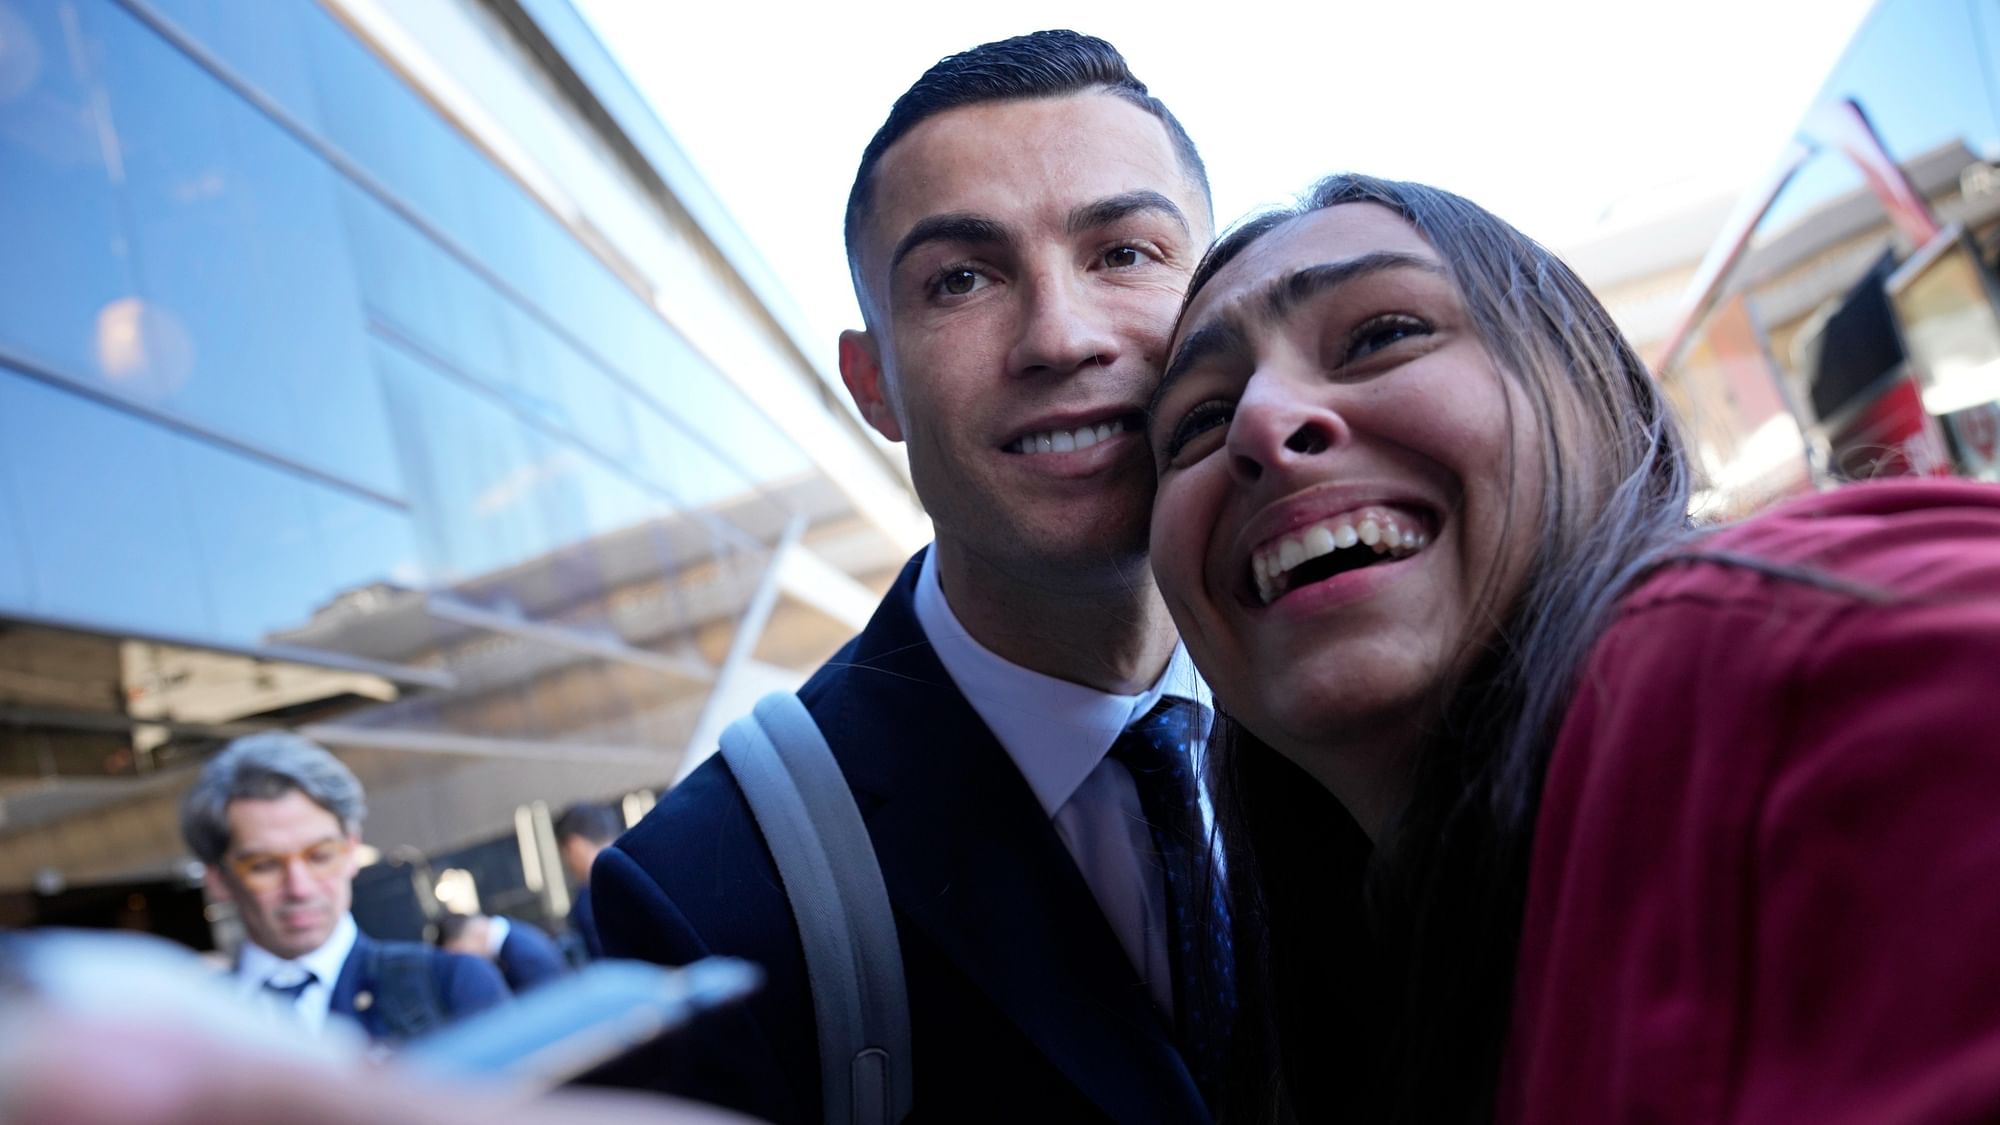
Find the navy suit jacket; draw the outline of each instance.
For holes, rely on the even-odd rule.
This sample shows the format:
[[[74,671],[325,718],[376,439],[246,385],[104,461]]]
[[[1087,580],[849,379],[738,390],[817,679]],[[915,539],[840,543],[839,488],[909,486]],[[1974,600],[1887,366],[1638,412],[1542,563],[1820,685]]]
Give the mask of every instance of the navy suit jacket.
[[[566,962],[554,939],[533,925],[516,919],[509,919],[508,931],[497,957],[499,967],[509,988],[517,993],[561,976],[567,972]]]
[[[443,951],[420,943],[384,942],[359,933],[334,986],[329,1012],[354,1019],[372,1040],[393,1042],[408,1036],[411,1024],[435,1024],[458,1019],[504,1002],[510,994],[497,966],[485,959]],[[365,970],[368,949],[392,947],[423,954],[438,1010],[431,1012],[423,998],[399,995]],[[432,1026],[420,1026],[417,1030],[430,1030]]]
[[[799,692],[828,740],[868,825],[894,909],[911,1004],[916,1120],[1200,1123],[1210,1117],[1160,1015],[1053,826],[1011,759],[957,689],[925,639],[912,605],[921,555],[910,563],[867,627]],[[617,1080],[716,1101],[783,1123],[819,1120],[821,1105],[815,1026],[803,954],[776,868],[734,779],[719,756],[703,764],[597,861],[591,879],[599,932],[608,955],[677,964],[715,953],[747,958],[765,967],[766,986],[742,1008],[712,1016],[648,1057],[628,1061]]]
[[[578,888],[569,916],[570,929],[582,946],[590,961],[604,957],[596,926],[590,886],[586,884]]]

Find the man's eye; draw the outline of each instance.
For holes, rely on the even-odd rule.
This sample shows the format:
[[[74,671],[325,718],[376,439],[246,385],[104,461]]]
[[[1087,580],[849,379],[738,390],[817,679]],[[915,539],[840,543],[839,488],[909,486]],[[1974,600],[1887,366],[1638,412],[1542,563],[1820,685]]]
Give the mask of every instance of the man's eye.
[[[1106,267],[1116,269],[1129,268],[1140,264],[1145,260],[1145,256],[1137,247],[1127,246],[1120,246],[1107,251],[1103,256],[1103,263]]]
[[[1428,335],[1432,330],[1429,324],[1419,318],[1402,314],[1385,314],[1366,321],[1350,333],[1348,349],[1343,362],[1353,362],[1378,352],[1406,338]]]
[[[306,852],[305,857],[309,865],[316,867],[329,867],[339,858],[340,852],[339,846],[335,844],[326,844],[314,847]]]
[[[1165,455],[1170,460],[1179,456],[1186,446],[1205,433],[1227,426],[1233,417],[1234,403],[1212,400],[1195,407],[1187,413],[1175,427],[1166,444]]]
[[[277,859],[270,857],[251,857],[242,862],[241,867],[244,872],[254,875],[261,875],[273,873],[279,870],[281,865]]]
[[[987,285],[987,279],[979,272],[970,268],[954,267],[940,272],[933,281],[930,287],[933,294],[944,296],[965,296],[977,291]]]

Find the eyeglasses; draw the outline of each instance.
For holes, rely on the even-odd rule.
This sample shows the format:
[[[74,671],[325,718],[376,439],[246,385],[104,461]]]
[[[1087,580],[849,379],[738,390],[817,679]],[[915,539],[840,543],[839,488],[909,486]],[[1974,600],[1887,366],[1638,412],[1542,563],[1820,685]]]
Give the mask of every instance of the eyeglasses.
[[[246,889],[261,893],[275,891],[283,886],[287,873],[294,861],[302,862],[310,875],[319,878],[330,877],[339,872],[353,845],[348,838],[335,838],[318,842],[291,853],[262,853],[254,852],[228,857],[225,861],[229,869]]]

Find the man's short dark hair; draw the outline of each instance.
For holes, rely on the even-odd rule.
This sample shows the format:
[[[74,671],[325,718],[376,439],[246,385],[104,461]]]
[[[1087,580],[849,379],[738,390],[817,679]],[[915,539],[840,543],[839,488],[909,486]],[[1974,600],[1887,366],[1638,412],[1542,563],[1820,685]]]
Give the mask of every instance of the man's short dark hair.
[[[618,809],[608,804],[595,802],[582,802],[569,807],[556,818],[552,827],[558,844],[569,837],[580,837],[596,845],[608,845],[625,831],[624,818]]]
[[[1192,140],[1172,113],[1133,75],[1121,53],[1105,40],[1067,30],[1046,30],[978,46],[940,60],[895,102],[888,116],[864,150],[845,212],[845,236],[849,264],[860,296],[859,246],[861,227],[872,204],[874,170],[885,152],[924,120],[956,108],[990,102],[1052,97],[1098,91],[1114,95],[1148,112],[1163,124],[1188,177],[1208,199],[1209,188],[1205,167]]]

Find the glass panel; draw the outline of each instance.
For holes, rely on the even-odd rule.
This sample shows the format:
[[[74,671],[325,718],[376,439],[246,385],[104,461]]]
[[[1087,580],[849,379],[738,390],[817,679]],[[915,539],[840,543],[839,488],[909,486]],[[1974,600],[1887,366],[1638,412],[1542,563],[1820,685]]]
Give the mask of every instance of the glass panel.
[[[313,507],[326,557],[330,588],[337,595],[384,585],[407,589],[422,589],[429,584],[410,518],[406,513],[330,489],[321,489],[313,498]]]
[[[25,538],[18,514],[20,482],[14,479],[7,455],[0,455],[0,612],[9,607],[26,613],[34,601]],[[0,382],[11,382],[16,376],[0,368]]]
[[[423,529],[427,569],[438,583],[452,584],[531,559],[555,546],[546,526],[541,496],[557,467],[550,452],[536,459],[519,422],[495,402],[384,343],[372,349],[388,394],[419,525]]]
[[[33,381],[0,372],[0,446],[10,463],[22,542],[29,554],[36,597],[32,610],[70,620],[200,636],[208,633],[214,621],[186,494],[178,486],[173,436],[160,428]]]
[[[151,7],[231,70],[310,129],[318,126],[318,108],[309,79],[297,16],[301,9],[311,6],[294,0],[271,0],[247,4],[234,0],[147,0]]]
[[[132,287],[111,176],[119,157],[116,142],[85,66],[88,56],[83,19],[74,4],[0,0],[0,200],[0,335],[0,346],[67,373],[92,378],[107,360],[106,377],[131,382],[145,379],[144,366],[131,361],[135,340],[117,311],[131,299]]]
[[[510,304],[506,308],[509,341],[513,346],[514,390],[524,408],[577,436],[602,454],[622,463],[637,454],[629,416],[639,408],[637,400],[610,376],[532,316]]]
[[[396,76],[384,67],[364,45],[315,4],[302,4],[301,24],[312,82],[326,139],[433,223],[450,213],[459,194],[452,149],[464,143]]]
[[[215,635],[237,644],[265,644],[271,633],[296,628],[309,620],[314,609],[334,593],[326,568],[320,530],[309,495],[317,489],[302,480],[218,448],[177,441],[179,483],[188,497],[204,566],[205,583],[215,615]]]
[[[332,174],[317,158],[143,27],[122,17],[107,22],[103,43],[113,112],[124,147],[127,190],[146,309],[184,334],[184,355],[149,354],[155,379],[148,396],[187,415],[384,492],[400,491],[387,429],[361,341],[362,315],[335,208]]]

